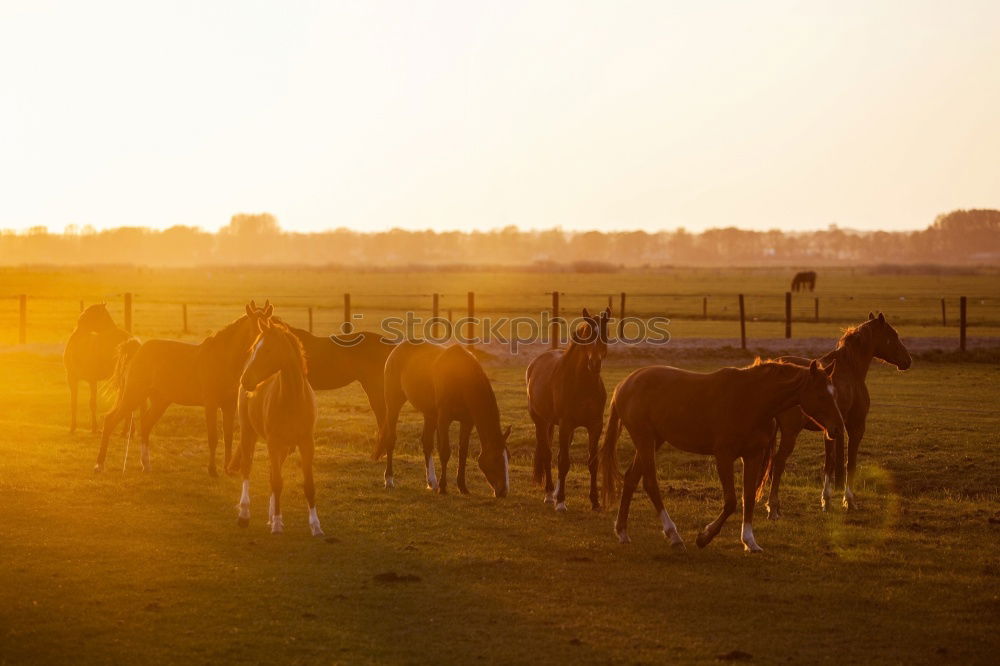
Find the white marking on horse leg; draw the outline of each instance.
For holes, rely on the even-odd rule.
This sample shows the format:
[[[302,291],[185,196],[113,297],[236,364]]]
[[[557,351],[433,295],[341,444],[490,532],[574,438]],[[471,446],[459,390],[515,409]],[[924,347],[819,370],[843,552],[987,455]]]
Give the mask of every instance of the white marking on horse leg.
[[[427,485],[429,489],[436,490],[438,489],[438,481],[436,475],[433,456],[429,456],[426,460],[426,473]]]
[[[509,493],[510,490],[510,476],[509,453],[504,449],[504,461],[505,483],[506,488]]]
[[[856,508],[855,497],[849,485],[845,484],[845,488],[843,498],[843,505],[845,509],[851,509]]]
[[[565,512],[568,510],[565,502],[558,502],[555,507],[556,512]]]
[[[141,466],[143,471],[150,471],[151,467],[149,457],[149,447],[143,442],[140,449],[140,456]]]
[[[672,546],[683,546],[683,540],[680,536],[675,524],[671,519],[665,508],[660,513],[660,517],[663,528],[664,537],[670,539]]]
[[[395,485],[394,480],[392,476],[389,476],[385,477],[385,488],[388,489],[394,489]]]
[[[549,491],[545,493],[544,504],[555,504],[555,495],[553,491]]]
[[[311,530],[312,536],[323,536],[324,534],[319,521],[315,505],[309,509],[309,525]]]
[[[275,512],[275,497],[273,493],[272,493],[269,500],[268,521],[267,525],[272,525],[274,520]]]
[[[824,483],[821,498],[821,504],[823,511],[826,511],[829,506],[832,495],[832,481],[829,474],[824,474]]]
[[[271,520],[271,534],[279,534],[283,533],[283,519],[281,514],[275,514]]]
[[[247,526],[249,523],[250,512],[249,511],[250,502],[249,489],[249,479],[244,479],[242,482],[242,487],[240,500],[237,507],[239,511],[238,518],[238,524],[242,526]]]
[[[555,510],[561,512],[567,511],[567,507],[565,501],[559,501],[558,498],[561,491],[564,493],[562,486],[561,480],[557,479],[555,483],[555,487],[553,493],[553,501],[556,502]]]
[[[753,552],[762,552],[763,550],[755,541],[751,524],[744,522],[742,525],[741,540],[744,545],[746,551]]]

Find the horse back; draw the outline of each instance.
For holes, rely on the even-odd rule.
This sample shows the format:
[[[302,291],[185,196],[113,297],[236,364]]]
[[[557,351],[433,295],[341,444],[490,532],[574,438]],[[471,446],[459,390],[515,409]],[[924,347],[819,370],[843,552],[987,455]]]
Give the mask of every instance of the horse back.
[[[433,379],[433,368],[434,362],[444,350],[439,345],[423,342],[406,341],[393,348],[386,359],[384,369],[384,380],[387,399],[391,391],[400,391],[415,408],[424,413],[434,412],[436,403]]]
[[[550,423],[556,420],[553,385],[555,373],[559,361],[563,356],[563,350],[550,350],[541,354],[531,361],[527,368],[525,376],[529,406],[529,411],[533,417],[539,417]]]
[[[458,346],[453,346],[444,350],[433,364],[432,377],[437,409],[452,419],[466,421],[475,419],[476,415],[495,415],[499,424],[499,410],[494,392],[487,376],[481,365],[469,352]]]
[[[169,340],[153,339],[142,344],[130,362],[126,382],[126,391],[136,390],[155,395],[162,399],[179,404],[193,406],[203,405],[205,401],[200,370],[199,345]]]

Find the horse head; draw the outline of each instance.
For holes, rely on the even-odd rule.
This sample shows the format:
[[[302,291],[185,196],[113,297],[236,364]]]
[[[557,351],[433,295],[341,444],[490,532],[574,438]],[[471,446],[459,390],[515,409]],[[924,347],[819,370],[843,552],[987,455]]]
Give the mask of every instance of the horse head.
[[[299,342],[288,330],[284,324],[274,322],[268,317],[259,317],[256,321],[258,334],[252,345],[250,355],[240,378],[240,384],[244,390],[252,391],[262,382],[282,369],[288,367],[289,359],[295,359],[305,375],[306,371],[304,356]]]
[[[508,494],[510,486],[509,472],[510,458],[507,442],[511,432],[511,425],[506,428],[499,436],[499,442],[493,442],[488,448],[485,442],[477,461],[479,466],[496,497],[503,498]]]
[[[609,307],[595,317],[590,314],[587,308],[583,308],[581,321],[572,335],[572,342],[581,349],[584,355],[587,369],[595,374],[600,372],[603,361],[607,354],[608,324],[611,312]]]
[[[867,326],[872,327],[872,339],[874,343],[874,356],[879,359],[895,366],[900,370],[907,370],[912,364],[912,360],[908,351],[901,341],[896,330],[886,321],[883,313],[879,312],[877,316],[870,312]]]
[[[90,306],[83,310],[78,317],[77,328],[82,331],[91,332],[97,332],[107,330],[115,327],[115,323],[108,310],[106,303],[99,303]]]
[[[845,429],[843,418],[836,400],[836,390],[831,380],[835,367],[835,362],[823,367],[814,360],[810,363],[808,370],[809,375],[800,392],[800,405],[802,410],[826,432],[827,437],[834,439],[842,437]]]

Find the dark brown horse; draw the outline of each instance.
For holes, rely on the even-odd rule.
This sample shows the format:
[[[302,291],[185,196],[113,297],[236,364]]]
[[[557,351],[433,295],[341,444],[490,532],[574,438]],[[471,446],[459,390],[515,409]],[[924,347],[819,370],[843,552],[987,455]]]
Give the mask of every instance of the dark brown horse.
[[[283,532],[281,501],[283,482],[281,471],[285,459],[298,448],[303,472],[303,487],[309,510],[309,526],[313,536],[323,535],[316,509],[313,473],[314,445],[313,435],[317,414],[314,392],[307,380],[307,369],[304,349],[298,337],[283,324],[261,318],[256,321],[260,332],[253,344],[251,356],[240,378],[238,409],[240,424],[240,443],[237,453],[227,466],[232,472],[237,466],[242,475],[242,491],[239,506],[238,524],[245,527],[249,525],[249,480],[255,444],[259,436],[267,442],[271,490],[268,524],[273,535]]]
[[[78,382],[82,380],[89,383],[90,393],[91,431],[97,433],[97,382],[111,378],[115,367],[116,354],[119,346],[131,337],[129,333],[115,324],[107,309],[106,304],[102,303],[89,306],[80,314],[76,327],[71,334],[66,344],[63,358],[70,392],[71,404],[70,432],[75,432],[77,424]]]
[[[864,435],[870,400],[866,384],[867,373],[873,358],[895,365],[900,370],[908,369],[912,362],[909,354],[895,330],[885,319],[884,315],[870,313],[867,321],[846,331],[837,344],[835,349],[819,359],[823,365],[836,364],[832,378],[837,394],[837,401],[845,422],[847,438],[846,484],[844,480],[844,447],[843,436],[835,441],[825,437],[824,485],[820,503],[824,511],[830,506],[833,485],[844,490],[843,505],[846,509],[857,509],[853,491],[859,446]],[[780,446],[775,455],[771,472],[772,482],[767,504],[769,518],[776,519],[781,516],[779,493],[780,480],[788,458],[794,449],[799,432],[804,429],[816,431],[822,430],[798,408],[791,408],[779,414],[777,419],[781,435]],[[801,365],[809,365],[810,359],[788,356],[780,360]]]
[[[258,319],[268,319],[273,311],[269,302],[259,309],[252,301],[246,308],[246,314],[198,344],[167,340],[149,340],[120,358],[115,374],[118,396],[114,408],[106,415],[95,471],[103,470],[110,434],[118,423],[148,402],[148,407],[142,410],[140,424],[142,469],[150,470],[148,447],[150,431],[171,403],[204,407],[209,445],[209,473],[216,477],[217,411],[221,408],[226,461],[230,457],[239,378],[250,352],[250,345],[258,333]]]
[[[471,430],[475,425],[481,444],[481,452],[478,458],[479,466],[496,497],[505,497],[509,489],[509,453],[505,444],[512,428],[501,431],[499,412],[495,395],[486,374],[474,356],[459,346],[445,348],[431,343],[407,341],[400,344],[389,354],[385,366],[385,384],[386,420],[373,457],[377,460],[384,453],[387,459],[384,479],[387,488],[394,488],[392,459],[400,410],[408,400],[422,414],[424,420],[422,442],[428,488],[443,494],[447,492],[447,465],[450,457],[449,428],[451,421],[460,422],[457,486],[463,494],[468,492],[465,482],[465,469]],[[432,457],[436,435],[441,465],[441,479],[437,478]]]
[[[724,496],[722,513],[697,536],[698,547],[705,547],[719,532],[736,505],[733,465],[736,458],[743,459],[743,523],[740,538],[747,551],[761,551],[753,536],[752,523],[756,495],[773,452],[774,416],[788,408],[799,406],[833,435],[840,433],[844,424],[834,399],[834,388],[825,370],[814,362],[807,368],[778,361],[757,362],[747,368],[726,368],[710,373],[697,373],[666,366],[645,367],[630,374],[614,391],[604,442],[600,451],[604,501],[613,499],[620,476],[616,459],[616,446],[622,424],[631,436],[637,452],[626,473],[615,532],[622,543],[628,543],[627,522],[631,499],[640,479],[661,521],[664,534],[677,547],[684,543],[664,507],[656,477],[655,453],[665,441],[686,452],[714,456]]]
[[[295,328],[282,321],[302,344],[307,358],[309,383],[314,390],[329,390],[343,387],[357,380],[365,392],[380,429],[384,420],[385,410],[383,379],[385,361],[393,347],[386,337],[370,332],[360,332],[347,335],[316,336],[303,329]]]
[[[582,313],[582,321],[565,350],[552,350],[542,353],[529,364],[526,373],[529,413],[535,425],[536,447],[534,458],[534,481],[545,488],[545,503],[554,503],[557,511],[566,511],[565,497],[566,479],[570,466],[570,446],[575,430],[579,427],[586,428],[589,440],[590,501],[594,510],[600,509],[597,483],[598,459],[597,455],[607,395],[601,375],[601,364],[607,352],[607,330],[610,308],[595,318],[585,308]],[[558,482],[553,486],[551,467],[551,448],[555,425],[559,426]]]
[[[791,284],[791,290],[796,292],[803,291],[808,287],[809,291],[814,291],[816,280],[816,272],[812,271],[804,271],[796,273]]]

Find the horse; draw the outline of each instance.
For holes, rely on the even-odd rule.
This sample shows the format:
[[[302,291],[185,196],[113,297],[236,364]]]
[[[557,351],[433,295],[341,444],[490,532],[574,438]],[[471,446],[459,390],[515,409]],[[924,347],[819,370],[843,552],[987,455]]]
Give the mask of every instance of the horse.
[[[308,380],[314,390],[328,390],[341,388],[355,381],[359,382],[367,397],[380,429],[384,421],[385,411],[383,376],[385,361],[394,345],[385,337],[374,332],[361,332],[345,335],[316,336],[305,330],[294,327],[276,317],[272,319],[283,324],[303,344],[308,366]]]
[[[758,360],[746,368],[726,368],[710,373],[697,373],[666,366],[649,366],[631,373],[615,389],[600,455],[604,500],[613,500],[621,475],[616,463],[616,447],[622,425],[631,434],[636,453],[625,474],[621,502],[614,528],[620,543],[628,543],[627,522],[631,498],[640,480],[659,516],[664,534],[674,546],[684,548],[683,540],[663,504],[656,477],[655,452],[666,441],[682,451],[714,456],[724,495],[723,511],[697,535],[696,545],[704,547],[713,540],[737,505],[732,465],[737,457],[743,459],[743,522],[740,539],[748,552],[762,551],[753,536],[752,522],[756,496],[773,453],[774,416],[797,404],[832,436],[838,436],[845,426],[834,397],[835,389],[828,376],[830,370],[813,361],[807,368],[788,363]]]
[[[573,334],[566,350],[549,350],[536,357],[528,366],[525,377],[526,381],[530,415],[535,425],[536,443],[533,480],[545,489],[545,502],[554,504],[557,511],[566,511],[565,495],[566,479],[570,466],[569,450],[575,430],[579,427],[586,428],[589,440],[590,500],[594,511],[600,509],[597,482],[599,438],[602,430],[607,393],[601,374],[601,366],[607,352],[607,326],[611,311],[607,309],[594,318],[585,307],[582,312],[582,322]],[[554,429],[559,424],[558,482],[553,486],[551,468],[551,451]]]
[[[408,400],[424,417],[422,440],[427,487],[441,494],[447,493],[447,465],[450,457],[449,428],[452,421],[460,422],[457,485],[461,494],[469,494],[465,481],[466,461],[471,431],[475,425],[481,444],[478,464],[496,497],[503,499],[509,492],[509,454],[506,443],[511,431],[510,425],[501,432],[499,410],[495,395],[487,375],[473,355],[459,346],[446,347],[423,341],[406,341],[395,347],[386,360],[384,375],[386,417],[373,457],[376,461],[385,453],[386,459],[384,477],[386,489],[394,488],[393,457],[398,419],[401,408]],[[435,433],[442,468],[440,482],[436,475],[432,456],[435,442]]]
[[[825,439],[826,450],[821,508],[825,511],[831,502],[831,481],[844,490],[843,505],[847,511],[858,507],[853,491],[859,447],[865,431],[870,399],[866,384],[866,376],[873,358],[891,364],[901,371],[907,370],[912,364],[911,357],[894,329],[880,312],[877,317],[870,312],[867,321],[846,331],[838,342],[835,349],[819,359],[823,365],[835,363],[832,379],[837,392],[837,402],[845,421],[847,437],[846,484],[844,480],[844,447],[843,438],[833,441]],[[778,519],[781,515],[779,491],[781,477],[788,459],[795,447],[797,435],[804,429],[816,431],[820,429],[796,407],[780,412],[777,419],[781,437],[771,472],[771,488],[767,503],[769,519]],[[800,365],[809,365],[810,359],[788,356],[779,360]]]
[[[796,273],[792,281],[791,290],[796,292],[804,290],[807,286],[810,292],[814,291],[816,279],[816,272],[812,271],[804,271]]]
[[[240,427],[240,441],[237,451],[227,466],[229,472],[239,471],[242,476],[242,489],[239,504],[238,524],[243,527],[249,526],[249,479],[256,440],[260,437],[266,441],[270,466],[269,526],[273,535],[283,533],[281,495],[283,484],[281,469],[286,458],[297,448],[300,454],[303,473],[303,488],[309,511],[309,526],[313,536],[322,536],[323,532],[317,515],[313,475],[314,443],[313,434],[317,417],[315,394],[308,381],[306,353],[300,339],[283,323],[260,317],[256,322],[260,333],[253,342],[251,355],[240,377],[238,408]]]
[[[63,357],[70,394],[70,433],[75,432],[77,426],[78,384],[81,380],[89,382],[90,394],[91,432],[97,434],[97,383],[112,377],[115,367],[116,354],[119,346],[131,337],[130,333],[116,325],[108,311],[105,303],[88,306],[79,316],[77,324],[66,344]]]
[[[118,394],[115,405],[105,416],[100,448],[95,466],[96,473],[103,470],[110,434],[120,421],[148,402],[148,406],[140,412],[141,469],[149,471],[149,434],[170,403],[204,407],[209,445],[209,474],[217,477],[215,458],[218,440],[217,425],[217,410],[221,409],[226,461],[231,451],[239,378],[249,353],[250,344],[258,333],[257,321],[270,318],[273,309],[268,301],[259,309],[252,300],[245,308],[245,314],[198,344],[156,339],[124,349],[118,358],[114,379]]]

